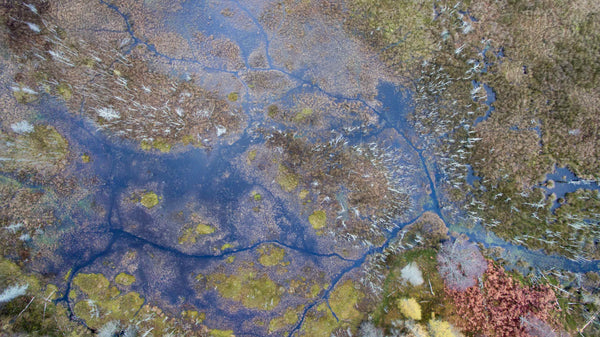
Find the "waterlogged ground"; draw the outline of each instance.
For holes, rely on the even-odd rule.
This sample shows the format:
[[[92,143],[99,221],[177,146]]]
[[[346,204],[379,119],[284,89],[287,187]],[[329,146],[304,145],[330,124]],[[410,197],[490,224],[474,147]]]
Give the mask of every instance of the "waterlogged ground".
[[[428,55],[436,48],[427,36],[406,34],[404,39],[380,49],[349,33],[346,3],[245,1],[62,1],[55,3],[40,1],[4,5],[1,101],[3,105],[0,156],[4,237],[11,246],[3,255],[44,279],[46,300],[65,307],[64,314],[84,332],[115,331],[163,334],[227,336],[322,336],[351,334],[371,309],[382,318],[381,293],[389,297],[386,272],[377,269],[388,256],[417,246],[429,249],[414,259],[434,273],[432,249],[447,235],[447,228],[465,234],[520,271],[557,268],[576,273],[599,271],[597,254],[598,186],[594,181],[581,179],[567,168],[558,168],[543,178],[521,202],[535,208],[530,199],[541,195],[540,205],[557,226],[569,226],[584,244],[566,249],[528,244],[528,237],[488,232],[486,220],[474,208],[486,200],[490,185],[480,164],[472,166],[457,159],[472,147],[453,148],[455,142],[473,143],[469,128],[486,129],[494,115],[494,89],[466,77],[464,84],[474,107],[456,130],[444,132],[422,130],[448,127],[453,121],[431,122],[416,102],[427,101],[446,79],[443,75],[424,83],[429,73],[411,73],[419,63],[428,70]],[[440,293],[444,286],[437,273],[429,275],[429,291]],[[402,19],[415,30],[429,22],[425,15]],[[396,39],[397,30],[376,29],[381,41]],[[473,18],[453,12],[463,29]],[[568,222],[572,214],[583,217],[578,225]],[[352,11],[370,5],[355,0]],[[405,48],[389,57],[388,52],[399,45]],[[541,138],[539,126],[527,130]],[[382,26],[389,25],[388,13],[383,13]]]

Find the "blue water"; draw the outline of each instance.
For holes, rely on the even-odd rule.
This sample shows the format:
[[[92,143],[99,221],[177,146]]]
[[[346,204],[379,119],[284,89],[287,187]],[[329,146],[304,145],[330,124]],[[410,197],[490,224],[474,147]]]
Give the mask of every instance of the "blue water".
[[[244,152],[255,140],[246,134],[231,146],[218,146],[210,151],[191,148],[169,154],[143,153],[133,143],[109,137],[84,118],[69,114],[58,103],[45,108],[43,116],[68,136],[71,144],[82,148],[92,156],[92,164],[79,164],[75,171],[86,169],[85,174],[98,178],[101,188],[94,198],[106,208],[106,216],[88,228],[67,238],[58,251],[63,265],[51,265],[47,269],[60,275],[72,267],[72,276],[65,285],[63,301],[67,301],[72,279],[78,272],[101,271],[104,260],[130,250],[161,255],[178,276],[211,269],[232,254],[249,254],[263,243],[272,243],[286,248],[295,261],[305,260],[320,265],[327,274],[330,285],[319,299],[306,304],[303,315],[289,336],[302,327],[306,312],[323,301],[327,301],[333,288],[345,277],[360,268],[371,255],[382,252],[396,237],[403,227],[414,222],[425,210],[439,215],[451,229],[468,235],[474,241],[505,248],[509,260],[523,259],[535,267],[546,268],[552,267],[581,272],[599,269],[599,262],[574,262],[558,256],[550,256],[505,242],[479,226],[469,229],[452,224],[446,220],[437,187],[444,177],[438,172],[434,158],[425,147],[426,142],[416,134],[407,118],[412,110],[412,92],[383,82],[379,87],[378,100],[384,104],[381,108],[370,108],[381,118],[381,129],[369,133],[369,137],[383,136],[384,130],[394,129],[409,148],[418,160],[417,172],[410,173],[426,186],[427,192],[422,205],[411,218],[396,222],[395,228],[388,233],[384,245],[367,247],[355,258],[344,257],[331,250],[324,250],[300,219],[285,207],[284,200],[276,200],[279,207],[277,214],[281,231],[272,237],[251,237],[238,232],[228,220],[237,209],[240,196],[247,195],[256,183],[245,179],[228,160]],[[305,87],[341,101],[358,101],[370,105],[359,97],[346,97],[326,91],[305,78],[302,70],[291,73],[274,65],[270,57],[268,37],[256,18],[240,2],[231,1],[256,28],[245,31],[232,28],[222,29],[228,19],[217,15],[210,19],[196,1],[183,2],[185,10],[173,15],[170,26],[189,39],[193,28],[220,37],[233,37],[240,45],[244,59],[257,45],[264,45],[269,69],[280,71],[301,83]],[[234,248],[224,251],[204,250],[191,252],[182,250],[168,239],[170,212],[190,200],[198,202],[211,210],[224,234],[214,246],[236,241]],[[210,310],[211,317],[228,317],[226,324],[247,335],[257,335],[242,324],[253,312],[245,310],[233,313],[215,305],[223,301],[214,292],[199,298],[184,277],[168,285],[147,285],[166,272],[148,264],[145,270],[135,275],[143,282],[136,289],[143,294],[155,292],[164,294],[164,299],[176,305],[179,295],[190,299],[197,307]],[[121,199],[132,188],[160,190],[165,210],[150,214],[125,204]],[[566,169],[560,169],[546,178],[556,180],[556,186],[546,194],[555,193],[560,197],[579,188],[598,189],[598,183],[582,181]],[[157,52],[155,47],[135,35],[128,16],[114,5],[100,1],[122,16],[134,45],[143,44],[158,56],[174,61],[179,60]],[[484,84],[489,109],[474,121],[474,126],[486,120],[494,110],[492,106],[496,98],[492,88]],[[77,225],[78,215],[65,212],[62,225]],[[478,178],[470,167],[467,182],[472,185]],[[257,232],[261,230],[258,223],[247,223]],[[215,325],[222,322],[210,317],[207,322]],[[235,75],[231,70],[212,69]],[[184,61],[200,64],[196,59]],[[351,138],[357,143],[363,138]],[[182,224],[174,221],[171,227]],[[187,26],[178,24],[187,20]]]
[[[484,116],[477,117],[473,123],[473,127],[480,123],[487,120],[495,109],[492,105],[496,100],[496,95],[491,87],[484,83],[483,87],[486,93],[486,99],[485,104],[489,107],[486,111]],[[472,81],[473,89],[477,88],[482,84],[477,81]],[[472,100],[476,101],[475,99]]]
[[[547,175],[545,181],[539,187],[544,188],[546,197],[547,197],[553,194],[557,197],[551,209],[553,211],[560,206],[559,199],[564,198],[567,193],[572,193],[581,190],[600,190],[600,185],[595,181],[585,180],[578,177],[570,170],[566,167],[555,168],[554,172]],[[554,181],[554,185],[551,189],[547,185],[550,180]]]

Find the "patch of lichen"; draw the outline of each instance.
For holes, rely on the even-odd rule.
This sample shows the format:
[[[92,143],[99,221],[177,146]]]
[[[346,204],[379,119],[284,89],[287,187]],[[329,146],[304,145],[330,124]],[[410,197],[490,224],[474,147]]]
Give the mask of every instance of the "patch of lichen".
[[[115,278],[115,283],[122,285],[129,286],[135,282],[136,280],[135,276],[122,272],[123,273],[119,273]]]
[[[268,244],[260,247],[257,250],[259,254],[259,263],[265,267],[269,267],[279,265],[286,265],[282,261],[285,256],[285,249],[276,246],[272,244]]]
[[[144,303],[144,299],[136,292],[130,292],[122,294],[115,286],[111,285],[110,281],[102,274],[85,274],[81,273],[74,277],[72,282],[76,290],[74,294],[76,300],[70,296],[71,299],[76,301],[73,307],[74,314],[85,321],[88,326],[99,328],[103,324],[112,320],[128,320],[133,319]]]
[[[181,235],[178,240],[179,244],[184,244],[189,243],[193,244],[204,235],[207,235],[215,232],[215,228],[209,225],[203,224],[199,224],[185,229]]]
[[[297,322],[299,318],[299,315],[303,312],[304,306],[299,306],[294,308],[291,307],[287,308],[283,315],[272,319],[269,323],[269,334],[289,327]]]
[[[285,290],[284,288],[277,284],[266,274],[260,274],[257,270],[252,267],[240,267],[235,274],[229,275],[222,273],[214,273],[206,277],[208,289],[216,289],[221,296],[241,303],[244,307],[253,309],[266,310],[272,310],[278,305]]]
[[[389,254],[386,258],[380,271],[385,273],[385,279],[383,286],[382,300],[378,303],[372,314],[372,321],[378,326],[390,328],[395,320],[406,319],[397,305],[398,300],[405,298],[413,298],[421,305],[422,321],[426,322],[433,314],[437,316],[446,317],[453,314],[453,306],[446,298],[444,294],[444,283],[437,270],[437,249],[431,248],[424,249],[420,248],[413,249],[394,254]],[[414,263],[421,270],[424,280],[423,285],[414,285],[401,278],[401,270],[410,263]]]
[[[66,163],[69,152],[69,146],[68,142],[54,127],[45,125],[35,125],[33,131],[13,136],[0,132],[0,154],[3,158],[1,166],[3,171],[17,171],[30,170],[43,175],[57,173]]]

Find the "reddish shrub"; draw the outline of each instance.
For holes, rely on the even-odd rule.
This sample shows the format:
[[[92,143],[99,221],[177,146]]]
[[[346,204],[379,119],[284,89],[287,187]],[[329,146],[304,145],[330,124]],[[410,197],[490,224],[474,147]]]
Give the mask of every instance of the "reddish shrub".
[[[483,333],[490,336],[505,337],[531,337],[527,332],[534,332],[533,326],[522,324],[522,318],[526,318],[540,326],[549,319],[549,315],[555,304],[556,298],[554,292],[547,286],[542,286],[535,288],[522,287],[504,272],[503,268],[496,266],[490,261],[486,272],[484,276],[483,287],[475,286],[470,287],[464,291],[450,289],[446,286],[446,292],[453,300],[456,308],[457,318],[456,324],[467,331]]]

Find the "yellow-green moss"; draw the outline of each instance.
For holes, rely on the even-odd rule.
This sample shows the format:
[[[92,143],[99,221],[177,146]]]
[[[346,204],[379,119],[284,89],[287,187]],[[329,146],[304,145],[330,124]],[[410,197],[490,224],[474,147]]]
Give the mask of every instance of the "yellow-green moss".
[[[305,120],[313,114],[313,109],[309,108],[304,108],[294,116],[293,119],[294,122],[301,122]]]
[[[290,326],[298,321],[299,314],[303,311],[303,306],[299,306],[295,308],[287,308],[283,316],[277,317],[271,320],[269,324],[269,334],[274,332]]]
[[[250,152],[249,150],[247,157],[250,162],[251,162],[255,159],[257,155],[257,151],[255,150],[251,150]]]
[[[309,191],[305,189],[302,189],[299,194],[299,198],[303,200],[304,199],[309,195]]]
[[[66,83],[62,83],[57,86],[57,93],[66,101],[70,100],[72,96],[72,90],[70,85]]]
[[[193,310],[183,310],[181,314],[184,319],[189,321],[195,324],[199,324],[203,322],[206,318],[206,314],[202,312],[198,313],[200,312]]]
[[[136,280],[135,276],[122,272],[123,273],[119,273],[115,278],[115,283],[123,285],[128,286],[134,283]]]
[[[271,244],[257,248],[260,255],[259,259],[259,263],[264,266],[267,267],[278,265],[282,261],[285,256],[285,251],[284,249]]]
[[[152,143],[146,140],[142,140],[140,143],[141,150],[148,151],[152,149]]]
[[[279,113],[279,109],[277,105],[269,105],[267,109],[268,116],[271,118],[275,118]]]
[[[338,323],[335,318],[331,313],[326,303],[322,303],[317,307],[315,311],[310,311],[306,316],[303,324],[301,330],[301,335],[306,336],[330,336],[333,331],[338,325]]]
[[[230,275],[221,273],[217,273],[207,276],[207,287],[210,289],[216,289],[222,297],[241,302],[244,307],[263,310],[271,310],[279,304],[284,288],[275,283],[265,274],[259,276],[256,270],[250,267],[240,267],[236,274]]]
[[[315,284],[311,286],[310,290],[310,294],[311,298],[316,298],[318,296],[322,289],[320,285],[316,284]]]
[[[166,139],[162,139],[161,138],[154,140],[154,141],[152,145],[154,148],[162,152],[162,153],[166,153],[170,152],[172,146]]]
[[[86,325],[96,328],[111,320],[132,319],[142,306],[144,301],[137,292],[130,292],[123,294],[114,286],[113,287],[103,274],[78,274],[73,279],[73,284],[81,294],[81,297],[76,293],[69,296],[73,299],[81,298],[73,307],[74,313],[79,317],[86,321]]]
[[[233,335],[233,330],[225,330],[211,329],[209,332],[209,336],[212,337],[235,337],[234,333]]]
[[[228,257],[227,256],[226,262],[229,263],[233,263],[235,259],[235,257],[236,256],[232,255]]]
[[[69,269],[66,274],[65,274],[63,278],[65,280],[63,281],[68,281],[71,275],[72,271],[72,269]]]
[[[299,178],[297,174],[291,173],[284,165],[279,165],[279,171],[277,175],[276,181],[281,187],[284,191],[289,192],[293,191],[297,187],[299,182]]]
[[[199,224],[194,227],[189,228],[185,229],[183,233],[178,240],[179,244],[192,243],[196,243],[200,236],[210,234],[215,232],[215,228],[209,225],[203,224]]]
[[[253,195],[253,199],[256,201],[261,201],[262,199],[262,198],[261,194],[255,192]]]
[[[308,218],[310,223],[315,230],[322,229],[326,224],[326,214],[323,210],[318,210],[314,212]]]
[[[236,102],[238,100],[239,96],[238,92],[232,92],[227,95],[228,100],[232,102]]]
[[[362,315],[356,308],[358,303],[365,295],[358,290],[357,290],[354,284],[350,279],[341,285],[338,285],[330,294],[329,303],[332,309],[340,320],[351,321],[356,321],[361,319]]]
[[[153,192],[150,191],[143,194],[141,198],[140,203],[145,207],[150,209],[157,205],[159,202],[159,198],[157,194]]]
[[[220,249],[221,250],[223,251],[224,250],[228,249],[233,248],[233,245],[229,243],[226,243],[222,245]]]
[[[90,160],[91,160],[89,155],[87,154],[83,154],[82,156],[81,154],[81,159],[83,163],[87,163],[86,164],[90,162]]]

